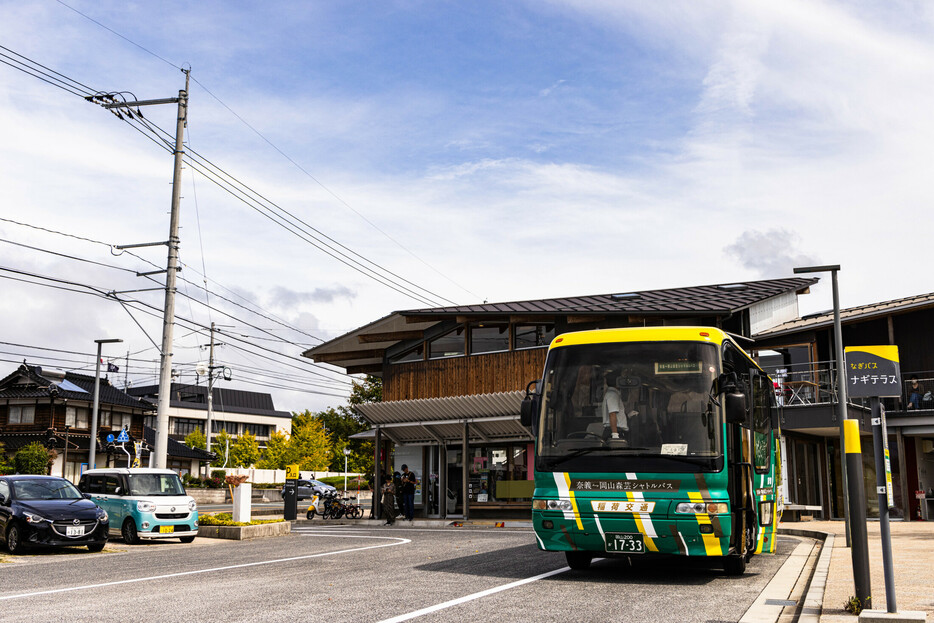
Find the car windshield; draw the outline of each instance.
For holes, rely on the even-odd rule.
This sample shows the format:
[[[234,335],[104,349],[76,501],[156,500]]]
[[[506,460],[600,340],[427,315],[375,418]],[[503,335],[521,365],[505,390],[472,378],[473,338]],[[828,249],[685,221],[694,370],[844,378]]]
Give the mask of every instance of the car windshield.
[[[147,474],[131,474],[128,476],[130,495],[170,496],[185,495],[185,490],[178,476],[175,474],[145,473]]]
[[[67,500],[82,499],[82,495],[72,483],[66,480],[47,479],[38,479],[34,480],[12,480],[15,497],[21,500],[57,500],[62,499]]]

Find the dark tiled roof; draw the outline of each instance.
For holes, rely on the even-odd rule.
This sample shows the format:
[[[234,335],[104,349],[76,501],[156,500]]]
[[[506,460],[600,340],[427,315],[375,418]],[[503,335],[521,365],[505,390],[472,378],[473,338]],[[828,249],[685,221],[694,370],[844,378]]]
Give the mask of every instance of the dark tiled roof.
[[[561,298],[420,309],[398,312],[405,316],[472,315],[539,314],[550,315],[559,314],[644,314],[657,315],[737,312],[757,302],[791,291],[800,292],[817,282],[817,278],[789,278],[779,279],[608,294]]]
[[[167,455],[171,457],[195,459],[205,461],[215,460],[215,454],[196,448],[191,448],[169,436],[167,448]],[[144,427],[144,437],[146,442],[149,446],[154,447],[156,442],[156,434],[155,430],[149,427]]]
[[[70,372],[65,373],[64,380],[69,383],[61,383],[61,379],[52,376],[46,377],[40,367],[23,364],[15,371],[0,381],[0,398],[49,398],[54,388],[57,398],[92,403],[93,399],[94,377]],[[99,400],[102,405],[129,407],[135,409],[154,410],[156,406],[149,402],[127,394],[113,386],[107,378],[101,378],[99,386]],[[69,389],[67,384],[71,384],[78,389]]]
[[[215,412],[249,414],[285,418],[291,418],[292,414],[287,411],[280,411],[275,409],[271,395],[267,393],[263,393],[228,389],[215,386],[213,390],[213,408]],[[171,387],[172,395],[169,406],[185,409],[201,410],[206,411],[207,407],[207,386],[173,383]],[[159,389],[158,385],[131,387],[126,392],[133,396],[147,397],[152,400],[156,400]],[[179,399],[181,395],[198,397],[199,401],[183,400]]]

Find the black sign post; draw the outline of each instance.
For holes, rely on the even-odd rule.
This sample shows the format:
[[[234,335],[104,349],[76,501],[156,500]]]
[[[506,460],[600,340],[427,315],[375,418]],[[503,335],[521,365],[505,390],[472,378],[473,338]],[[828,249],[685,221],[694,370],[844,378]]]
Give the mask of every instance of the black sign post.
[[[880,528],[887,609],[888,613],[897,613],[889,518],[889,508],[894,505],[890,460],[886,430],[884,409],[880,397],[897,397],[901,395],[901,380],[897,346],[846,347],[847,394],[851,397],[870,397],[880,523]],[[861,517],[862,531],[865,535],[865,517]],[[865,571],[867,575],[866,594],[868,594],[868,560]],[[856,556],[854,543],[854,579],[857,573],[855,564]],[[872,607],[870,602],[865,607]]]

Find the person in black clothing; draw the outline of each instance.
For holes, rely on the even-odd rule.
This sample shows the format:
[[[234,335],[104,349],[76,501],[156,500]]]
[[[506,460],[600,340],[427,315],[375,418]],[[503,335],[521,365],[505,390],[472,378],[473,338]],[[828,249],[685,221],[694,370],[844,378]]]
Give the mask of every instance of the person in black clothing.
[[[383,525],[392,525],[395,521],[395,497],[396,491],[395,486],[392,480],[386,479],[382,487],[382,509],[386,519],[386,523]]]
[[[402,467],[403,472],[402,477],[403,513],[407,521],[412,521],[414,517],[414,500],[417,481],[414,472],[409,471],[407,465],[403,464]]]
[[[404,516],[404,505],[402,489],[403,485],[402,476],[398,470],[393,473],[393,480],[395,496],[395,512],[394,516]]]

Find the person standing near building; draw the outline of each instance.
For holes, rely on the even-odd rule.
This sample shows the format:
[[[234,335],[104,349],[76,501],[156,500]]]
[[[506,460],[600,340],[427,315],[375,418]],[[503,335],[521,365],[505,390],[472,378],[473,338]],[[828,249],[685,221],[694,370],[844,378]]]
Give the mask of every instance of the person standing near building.
[[[396,489],[392,479],[387,478],[382,487],[382,510],[386,520],[385,525],[393,525],[395,521],[395,517],[396,513],[395,504]]]
[[[414,501],[417,479],[414,472],[409,471],[407,465],[403,463],[402,468],[402,484],[403,506],[403,513],[407,521],[412,521],[414,517]]]

